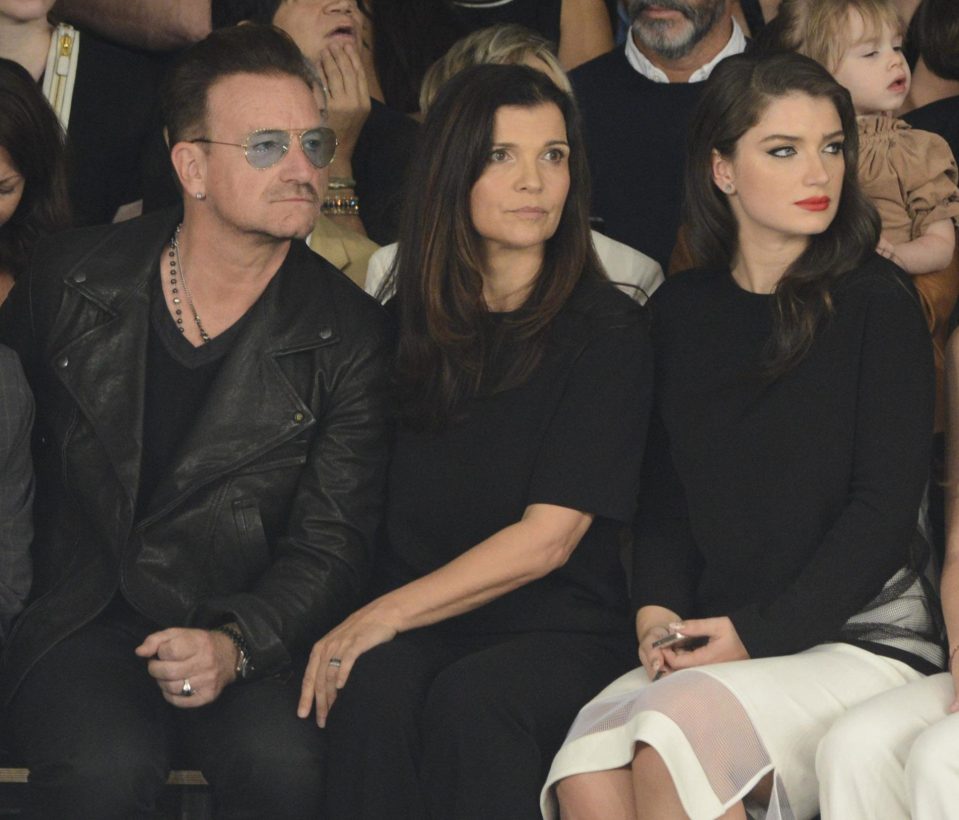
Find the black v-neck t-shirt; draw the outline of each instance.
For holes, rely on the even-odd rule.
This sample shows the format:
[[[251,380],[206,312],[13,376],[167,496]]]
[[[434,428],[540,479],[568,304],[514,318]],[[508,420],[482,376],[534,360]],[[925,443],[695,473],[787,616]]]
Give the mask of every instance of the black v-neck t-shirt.
[[[167,308],[158,277],[151,288],[150,326],[147,349],[143,427],[143,451],[138,499],[138,514],[142,516],[163,473],[181,443],[185,438],[202,408],[210,386],[214,382],[223,361],[231,349],[244,324],[249,311],[229,328],[206,343],[196,347],[184,337]],[[187,307],[184,303],[184,321],[191,321]]]

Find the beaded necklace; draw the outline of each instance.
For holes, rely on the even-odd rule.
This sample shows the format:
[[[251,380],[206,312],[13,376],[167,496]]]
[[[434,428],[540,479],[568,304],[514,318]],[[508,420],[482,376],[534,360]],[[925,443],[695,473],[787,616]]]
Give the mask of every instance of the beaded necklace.
[[[181,334],[185,334],[185,329],[183,325],[181,302],[179,295],[178,276],[198,330],[203,343],[209,343],[211,338],[204,329],[189,289],[179,253],[179,236],[183,223],[179,223],[170,242],[170,250],[168,254],[168,259],[170,271],[170,283],[176,323]]]

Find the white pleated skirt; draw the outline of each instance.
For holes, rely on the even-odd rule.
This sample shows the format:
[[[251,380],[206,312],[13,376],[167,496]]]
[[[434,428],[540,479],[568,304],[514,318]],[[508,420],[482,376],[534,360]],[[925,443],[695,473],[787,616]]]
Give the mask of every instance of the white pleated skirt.
[[[815,773],[816,746],[835,719],[868,698],[922,677],[906,664],[844,643],[824,644],[794,655],[718,664],[675,672],[652,684],[641,667],[616,680],[581,710],[554,760],[540,799],[544,818],[559,818],[554,788],[557,782],[572,775],[620,768],[630,765],[638,742],[654,747],[666,764],[688,815],[695,820],[716,818],[743,799],[769,771],[775,774],[769,806],[747,806],[751,816],[787,820],[813,817],[818,812],[818,786]]]

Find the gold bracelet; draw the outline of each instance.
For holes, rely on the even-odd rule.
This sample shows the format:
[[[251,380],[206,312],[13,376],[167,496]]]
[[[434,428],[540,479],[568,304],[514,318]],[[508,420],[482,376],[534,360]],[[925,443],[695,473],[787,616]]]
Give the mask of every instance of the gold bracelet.
[[[327,188],[334,191],[341,190],[351,190],[356,188],[356,181],[351,177],[330,177]]]
[[[953,661],[956,655],[959,650],[959,644],[958,644],[951,648],[948,659],[947,671],[951,671]]]

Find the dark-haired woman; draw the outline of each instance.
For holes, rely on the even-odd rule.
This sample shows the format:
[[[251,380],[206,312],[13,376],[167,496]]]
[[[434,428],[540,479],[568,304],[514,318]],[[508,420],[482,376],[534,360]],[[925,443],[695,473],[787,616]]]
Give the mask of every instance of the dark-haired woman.
[[[577,708],[603,685],[606,671],[629,668],[634,656],[621,558],[623,528],[633,517],[650,397],[651,362],[643,311],[604,278],[589,241],[586,165],[574,104],[546,75],[525,67],[485,65],[467,69],[450,81],[428,113],[416,159],[396,264],[398,344],[395,362],[398,420],[390,476],[385,545],[378,559],[377,597],[316,643],[304,681],[300,715],[306,717],[314,701],[333,750],[328,777],[329,817],[529,818],[538,815],[538,791],[549,762]]]
[[[555,816],[557,792],[564,820],[745,816],[745,805],[760,804],[771,817],[809,818],[817,813],[816,749],[829,725],[858,702],[942,668],[943,657],[925,573],[929,547],[917,533],[918,514],[928,471],[933,390],[931,345],[916,294],[900,270],[874,253],[879,227],[877,215],[856,185],[857,127],[849,96],[818,64],[789,53],[764,60],[748,56],[729,58],[715,70],[693,120],[686,177],[687,223],[701,268],[669,278],[652,299],[657,391],[647,463],[658,480],[644,485],[634,577],[641,664],[584,707],[556,758],[542,796],[546,816]]]
[[[152,138],[160,145],[159,127],[154,135],[155,94],[160,65],[145,53],[128,50],[65,24],[57,25],[48,18],[55,0],[0,0],[0,57],[16,61],[37,81],[69,137],[68,185],[74,220],[82,226],[130,218],[140,212],[145,169],[144,151]]]
[[[68,215],[63,165],[63,135],[56,118],[32,79],[17,63],[0,58],[0,304],[4,301],[20,272],[24,271],[30,251],[41,236],[66,226]],[[0,646],[6,639],[15,616],[22,610],[31,586],[32,572],[29,549],[33,534],[32,505],[34,485],[30,448],[30,435],[34,413],[32,397],[16,353],[0,345]]]
[[[41,236],[68,227],[69,216],[64,159],[64,134],[56,118],[31,76],[18,64],[0,57],[0,303],[4,300],[19,273],[24,269],[33,246]]]

